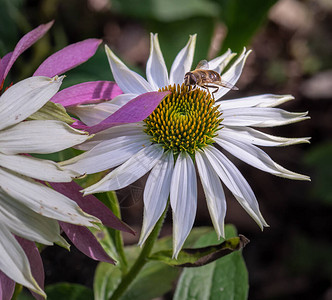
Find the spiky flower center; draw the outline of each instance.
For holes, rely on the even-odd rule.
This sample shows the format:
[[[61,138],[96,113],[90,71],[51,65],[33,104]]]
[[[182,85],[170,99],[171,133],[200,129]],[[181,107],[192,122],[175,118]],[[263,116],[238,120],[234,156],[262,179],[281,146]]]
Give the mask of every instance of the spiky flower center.
[[[151,141],[162,145],[165,150],[172,150],[175,154],[184,151],[192,155],[198,150],[214,143],[214,139],[216,132],[221,126],[221,113],[218,109],[218,106],[214,105],[214,101],[209,93],[198,89],[190,91],[188,87],[183,85],[163,87],[160,91],[172,91],[159,105],[149,117],[144,120],[146,125],[145,132],[151,136]]]

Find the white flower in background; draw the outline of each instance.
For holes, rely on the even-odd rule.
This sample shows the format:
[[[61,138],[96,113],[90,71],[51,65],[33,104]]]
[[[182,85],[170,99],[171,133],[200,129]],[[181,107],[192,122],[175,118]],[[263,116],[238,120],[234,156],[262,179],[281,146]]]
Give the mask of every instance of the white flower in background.
[[[63,77],[56,77],[52,78],[36,76],[21,81],[7,89],[0,97],[0,270],[13,280],[44,296],[45,294],[32,275],[27,256],[14,235],[33,241],[47,245],[57,244],[68,247],[67,242],[61,237],[58,221],[87,226],[94,226],[98,219],[83,212],[75,202],[36,180],[54,182],[69,182],[79,173],[73,171],[61,169],[58,164],[48,160],[38,159],[20,153],[34,153],[45,154],[59,151],[85,141],[89,138],[86,133],[72,128],[63,122],[52,120],[39,120],[23,121],[39,109],[58,91]]]
[[[272,127],[300,121],[307,119],[307,113],[292,113],[273,107],[293,99],[291,95],[280,96],[268,94],[230,100],[219,99],[230,90],[221,86],[215,94],[216,103],[205,89],[197,89],[191,92],[183,83],[185,73],[191,70],[196,36],[191,36],[186,46],[179,52],[174,61],[169,76],[159,45],[157,35],[151,35],[151,47],[146,69],[147,80],[126,67],[106,45],[106,51],[113,75],[123,94],[116,97],[110,102],[94,105],[78,106],[71,110],[90,126],[97,124],[126,103],[139,95],[153,91],[171,91],[170,95],[166,97],[149,117],[140,123],[122,125],[99,132],[90,140],[79,146],[85,153],[63,163],[63,166],[89,174],[117,167],[96,184],[84,189],[84,193],[88,194],[121,189],[131,184],[151,170],[144,189],[144,219],[139,244],[144,243],[166,206],[169,196],[173,215],[173,230],[174,256],[177,256],[194,223],[197,205],[197,184],[195,164],[203,187],[212,221],[218,236],[224,236],[224,220],[226,212],[226,201],[222,183],[227,187],[242,206],[261,228],[268,226],[261,214],[255,195],[246,180],[235,166],[219,149],[225,150],[245,162],[268,173],[291,179],[310,180],[306,176],[289,171],[276,163],[263,151],[256,146],[283,146],[308,142],[308,138],[287,138],[272,136],[251,127]],[[250,52],[244,49],[237,59],[221,77],[230,84],[234,86],[240,76],[246,59]],[[229,50],[223,55],[214,59],[209,62],[210,69],[221,73],[235,55]]]

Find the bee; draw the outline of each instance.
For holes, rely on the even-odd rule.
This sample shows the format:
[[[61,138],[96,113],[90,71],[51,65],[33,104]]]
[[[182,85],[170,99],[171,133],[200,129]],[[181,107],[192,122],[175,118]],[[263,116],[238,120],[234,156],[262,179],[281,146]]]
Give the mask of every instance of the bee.
[[[214,91],[211,93],[214,100],[214,94],[218,91],[220,86],[227,88],[231,90],[238,90],[237,87],[223,80],[218,72],[211,70],[209,70],[209,66],[207,60],[201,60],[198,64],[195,70],[186,73],[184,79],[184,85],[192,87],[191,91],[195,90],[198,86],[204,88],[210,93],[209,88],[214,88]]]

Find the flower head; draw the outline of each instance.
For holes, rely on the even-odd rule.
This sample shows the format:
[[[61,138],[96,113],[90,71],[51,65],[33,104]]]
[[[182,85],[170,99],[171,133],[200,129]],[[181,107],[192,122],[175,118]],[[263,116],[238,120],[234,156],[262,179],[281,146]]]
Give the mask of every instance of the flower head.
[[[23,153],[50,153],[59,151],[85,141],[88,137],[87,133],[76,130],[61,121],[49,120],[39,120],[23,121],[40,108],[59,90],[63,77],[57,77],[53,78],[34,76],[19,82],[7,89],[0,97],[0,232],[1,236],[0,243],[0,270],[12,279],[26,286],[30,289],[40,294],[44,293],[34,279],[31,273],[27,257],[19,243],[12,234],[47,245],[55,243],[68,247],[67,242],[60,236],[60,230],[57,220],[84,226],[92,226],[100,220],[83,212],[75,202],[37,181],[68,182],[80,174],[76,172],[62,169],[54,162],[20,154]]]
[[[299,143],[308,142],[308,138],[286,138],[271,136],[250,127],[269,127],[282,125],[307,119],[307,113],[292,113],[273,107],[294,98],[288,95],[278,96],[269,94],[222,101],[221,97],[229,91],[228,87],[219,86],[211,98],[210,87],[191,89],[183,83],[185,74],[191,70],[196,36],[191,36],[188,43],[177,55],[172,65],[169,76],[159,45],[157,35],[152,34],[150,54],[147,64],[146,73],[147,80],[126,67],[107,46],[106,51],[113,75],[123,94],[119,95],[109,102],[96,105],[78,106],[72,110],[86,123],[91,126],[99,122],[138,95],[153,91],[167,91],[171,92],[159,105],[152,114],[142,122],[123,125],[101,131],[93,138],[79,146],[85,153],[63,163],[63,167],[69,167],[80,172],[93,173],[112,168],[117,167],[97,183],[85,189],[83,193],[88,194],[120,189],[129,185],[150,171],[144,190],[144,218],[139,244],[144,243],[165,208],[169,197],[173,215],[173,228],[174,256],[177,256],[194,223],[197,205],[197,180],[195,164],[203,187],[212,221],[218,236],[224,236],[224,220],[226,212],[226,201],[223,187],[223,183],[260,227],[268,226],[261,214],[257,200],[248,183],[233,163],[221,152],[217,146],[253,166],[274,175],[299,180],[309,180],[307,176],[301,175],[288,170],[275,163],[268,155],[256,146],[284,146]],[[231,86],[235,85],[241,74],[246,59],[250,52],[245,49],[221,77]],[[229,50],[223,55],[214,59],[209,62],[210,69],[220,74],[235,55]]]
[[[57,186],[56,190],[61,190],[64,181],[69,184],[72,178],[81,174],[70,170],[64,170],[57,164],[52,161],[37,159],[25,153],[38,153],[45,154],[59,151],[83,142],[89,138],[87,133],[72,128],[63,122],[56,120],[34,120],[31,116],[56,94],[60,87],[63,77],[57,76],[85,61],[93,55],[101,41],[97,39],[89,39],[69,46],[52,55],[41,64],[32,77],[6,88],[5,79],[17,58],[48,31],[54,22],[50,22],[39,26],[22,37],[13,51],[0,58],[0,236],[0,294],[9,299],[14,291],[15,281],[27,287],[38,294],[45,296],[43,289],[44,272],[39,252],[34,242],[50,245],[56,243],[69,249],[69,245],[60,234],[60,226],[79,249],[83,252],[96,259],[112,262],[87,228],[77,225],[94,226],[101,221],[94,216],[84,213],[76,202],[71,200],[75,195],[75,191],[67,192],[67,197],[50,188],[41,182],[48,181]],[[90,247],[88,253],[84,248],[81,241],[73,240],[72,235],[76,237],[84,237],[85,247]],[[115,216],[109,214],[110,223],[116,227],[120,227],[115,220]],[[96,204],[93,211],[85,206],[86,210],[96,212]]]

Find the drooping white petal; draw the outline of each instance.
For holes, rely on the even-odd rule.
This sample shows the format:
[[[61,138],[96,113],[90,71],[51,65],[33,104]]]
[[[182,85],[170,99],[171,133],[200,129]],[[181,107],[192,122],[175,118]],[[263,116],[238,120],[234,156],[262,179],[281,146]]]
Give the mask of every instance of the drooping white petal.
[[[154,227],[156,223],[162,214],[166,207],[167,202],[170,192],[171,181],[174,167],[173,153],[171,152],[165,152],[161,158],[157,163],[152,169],[145,186],[143,200],[144,198],[144,213],[143,224],[139,241],[139,245],[142,245],[150,234]]]
[[[245,47],[244,49],[240,56],[239,57],[225,73],[221,75],[222,80],[223,80],[232,85],[235,85],[241,75],[242,71],[243,68],[246,60],[251,51],[252,50],[246,51]],[[229,90],[228,88],[220,87],[218,91],[215,94],[215,99],[219,99],[220,98],[228,92]]]
[[[250,107],[252,108],[231,109],[223,111],[222,118],[224,118],[222,124],[229,126],[243,126],[266,127],[271,127],[284,125],[301,121],[308,119],[307,112],[299,113],[293,113],[277,108],[262,108]]]
[[[231,60],[236,54],[237,53],[232,53],[232,52],[229,48],[224,54],[220,56],[215,58],[208,62],[209,66],[209,69],[213,70],[220,74],[228,64]]]
[[[146,75],[148,81],[156,91],[160,88],[168,85],[169,84],[167,68],[161,51],[157,34],[152,34],[151,32],[150,37],[150,53],[149,58],[147,62],[146,69]]]
[[[105,177],[95,184],[83,190],[85,195],[95,193],[114,190],[120,189],[125,187],[131,184],[151,170],[161,157],[163,153],[163,148],[159,145],[154,144],[141,150],[120,166],[105,176]]]
[[[26,206],[8,195],[0,187],[0,219],[12,233],[27,239],[47,245],[51,245],[55,242],[62,241],[59,225],[57,221],[43,216],[34,212]]]
[[[222,185],[218,176],[203,152],[197,151],[195,155],[195,158],[200,178],[202,184],[206,199],[209,212],[215,229],[219,238],[221,237],[225,237],[224,232],[224,221],[226,213],[226,198],[223,189]]]
[[[192,228],[195,219],[197,207],[197,182],[195,168],[192,159],[186,152],[181,152],[178,157],[175,165],[171,183],[170,197],[170,201],[173,213],[173,257],[176,259],[184,243]]]
[[[190,71],[192,64],[194,53],[196,41],[196,34],[192,35],[191,35],[187,44],[178,54],[175,59],[172,65],[170,73],[170,78],[169,82],[171,85],[174,84],[182,84],[184,80],[184,77],[185,73]]]
[[[246,163],[255,167],[261,170],[272,174],[277,176],[291,179],[302,180],[309,180],[311,179],[307,176],[296,173],[286,169],[281,166],[273,161],[264,151],[257,147],[251,144],[245,143],[241,141],[233,139],[229,137],[222,136],[222,138],[215,138],[215,141],[223,148],[230,153]]]
[[[122,136],[112,139],[103,141],[96,145],[95,147],[88,151],[71,159],[59,163],[64,169],[73,170],[81,174],[91,174],[106,170],[117,166],[121,164],[137,153],[140,150],[150,145],[151,143],[147,135],[142,133],[140,135],[134,136]]]
[[[80,105],[69,107],[68,106],[67,111],[77,116],[84,123],[89,126],[93,126],[99,123],[108,117],[120,108],[120,106],[115,104],[113,104],[113,100],[112,102],[106,102],[98,104],[84,105]]]
[[[6,154],[29,153],[50,153],[60,151],[81,143],[88,139],[89,137],[87,133],[73,128],[63,122],[54,120],[33,120],[31,121],[25,121],[0,132],[0,151]]]
[[[27,177],[0,168],[0,180],[2,189],[17,201],[25,205],[35,212],[44,216],[61,221],[78,225],[87,226],[96,226],[91,222],[100,222],[98,219],[83,212],[74,201],[46,186]]]
[[[127,94],[122,94],[117,96],[111,100],[111,103],[115,105],[117,105],[121,107],[126,104],[130,101],[138,96],[138,94],[133,94],[125,93]]]
[[[204,152],[214,169],[222,181],[232,193],[241,205],[260,227],[262,230],[264,226],[268,226],[261,214],[257,200],[251,188],[248,183],[239,171],[231,161],[224,155],[218,150],[212,146],[207,146],[204,150]]]
[[[24,120],[39,109],[49,100],[53,97],[60,87],[64,77],[58,77],[50,78],[42,76],[35,76],[23,80],[17,83],[4,92],[0,99],[0,130],[12,125],[16,124]]]
[[[274,107],[294,99],[294,97],[290,95],[283,95],[265,94],[261,94],[263,95],[258,95],[240,98],[228,100],[224,100],[220,99],[216,102],[221,105],[219,110],[227,111],[225,110],[229,109],[248,107]]]
[[[138,136],[144,134],[145,136],[145,133],[143,133],[144,128],[143,127],[145,123],[143,122],[139,122],[137,123],[131,123],[112,127],[97,133],[90,139],[81,144],[80,144],[74,147],[77,149],[82,150],[89,150],[91,149],[101,142],[107,140],[123,136]]]
[[[0,153],[0,166],[11,170],[17,173],[40,180],[44,181],[55,182],[71,182],[72,178],[77,177],[82,174],[68,170],[61,169],[59,165],[53,161],[47,160],[38,159],[30,156],[20,155],[7,155]]]
[[[135,72],[131,70],[115,55],[107,45],[105,45],[105,49],[112,72],[114,78],[117,84],[124,93],[137,94],[141,94],[153,91],[152,86],[141,76]]]
[[[303,143],[309,143],[310,138],[306,137],[302,138],[288,138],[270,135],[260,131],[254,129],[249,127],[224,126],[218,133],[220,138],[225,137],[229,137],[243,142],[252,144],[260,146],[268,146],[272,147],[279,146],[286,146]]]
[[[46,298],[46,295],[42,289],[41,289],[32,275],[28,259],[25,253],[15,238],[2,222],[0,222],[0,270],[4,273],[10,278],[16,282],[25,286],[31,290],[41,295]]]

